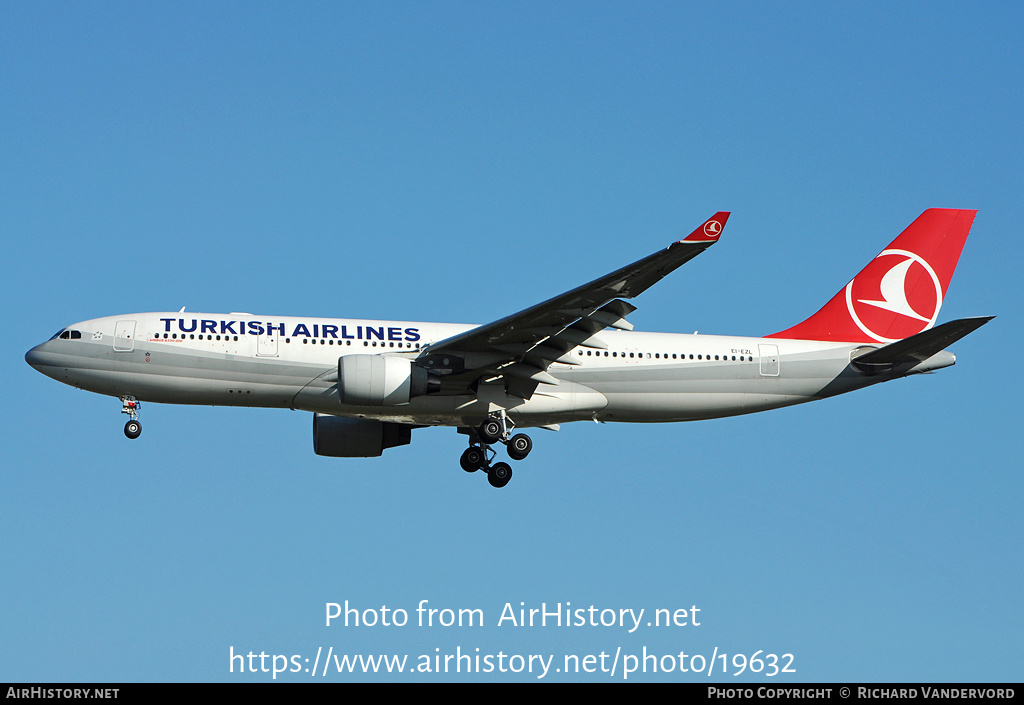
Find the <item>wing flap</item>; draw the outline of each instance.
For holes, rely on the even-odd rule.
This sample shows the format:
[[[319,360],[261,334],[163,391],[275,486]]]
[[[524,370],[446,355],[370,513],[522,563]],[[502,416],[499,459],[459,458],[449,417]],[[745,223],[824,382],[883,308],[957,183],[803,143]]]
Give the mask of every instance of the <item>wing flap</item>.
[[[507,379],[506,390],[509,395],[517,397],[526,400],[531,398],[539,385],[537,381],[514,377]]]

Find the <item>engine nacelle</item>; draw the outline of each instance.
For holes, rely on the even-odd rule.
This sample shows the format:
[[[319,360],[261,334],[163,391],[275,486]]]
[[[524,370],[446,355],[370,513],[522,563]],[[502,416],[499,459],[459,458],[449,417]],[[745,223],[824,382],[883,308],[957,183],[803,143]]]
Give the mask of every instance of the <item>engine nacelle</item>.
[[[412,397],[424,395],[440,388],[440,376],[414,364],[409,359],[379,355],[353,354],[338,358],[338,393],[341,404],[360,406],[392,406],[408,403]]]
[[[411,440],[411,426],[368,419],[358,419],[315,413],[313,419],[313,444],[315,453],[322,456],[339,457],[376,457],[381,455],[384,449],[409,444]]]

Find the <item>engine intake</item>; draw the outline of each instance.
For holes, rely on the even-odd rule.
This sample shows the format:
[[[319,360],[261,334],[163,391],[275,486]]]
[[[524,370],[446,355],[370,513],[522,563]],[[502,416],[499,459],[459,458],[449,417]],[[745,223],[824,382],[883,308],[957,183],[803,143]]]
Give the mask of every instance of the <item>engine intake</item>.
[[[411,398],[437,392],[440,388],[440,375],[419,366],[404,358],[376,355],[354,354],[341,357],[338,362],[338,393],[341,404],[360,406],[394,406],[408,403]]]

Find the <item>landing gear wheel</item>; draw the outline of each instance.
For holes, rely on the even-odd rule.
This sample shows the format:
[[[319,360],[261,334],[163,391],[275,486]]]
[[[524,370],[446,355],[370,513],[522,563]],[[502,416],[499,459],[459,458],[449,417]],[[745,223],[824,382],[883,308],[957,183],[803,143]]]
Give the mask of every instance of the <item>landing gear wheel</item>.
[[[502,436],[504,430],[501,421],[493,418],[489,418],[482,423],[477,430],[477,434],[481,442],[486,445],[491,445],[498,441]]]
[[[460,459],[460,463],[463,470],[470,473],[475,472],[485,466],[487,459],[486,454],[482,448],[477,446],[470,446],[462,455]]]
[[[488,472],[488,480],[491,485],[496,488],[500,488],[507,485],[512,476],[512,468],[507,463],[499,462],[492,466]]]
[[[141,423],[138,421],[141,404],[134,396],[128,395],[120,398],[122,402],[122,413],[129,415],[129,421],[125,424],[124,431],[127,438],[132,439],[138,438],[142,430]]]
[[[532,440],[525,434],[517,434],[510,439],[507,445],[507,451],[510,458],[517,461],[525,459],[532,449]]]

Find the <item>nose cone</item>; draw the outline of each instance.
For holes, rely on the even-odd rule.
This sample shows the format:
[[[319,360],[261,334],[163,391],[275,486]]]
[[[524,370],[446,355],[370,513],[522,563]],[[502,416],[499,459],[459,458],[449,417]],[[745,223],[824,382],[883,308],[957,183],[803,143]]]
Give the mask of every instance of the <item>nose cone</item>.
[[[38,370],[45,364],[44,359],[45,355],[42,350],[44,344],[41,344],[34,347],[25,354],[25,361],[34,368]]]
[[[60,364],[52,347],[52,342],[47,341],[34,347],[25,354],[25,358],[26,362],[42,374],[52,378],[59,379],[59,373],[58,368]]]
[[[71,377],[70,371],[74,364],[73,356],[69,356],[63,341],[51,339],[32,348],[25,355],[26,362],[39,372],[44,375],[63,383],[74,385],[74,381]]]

